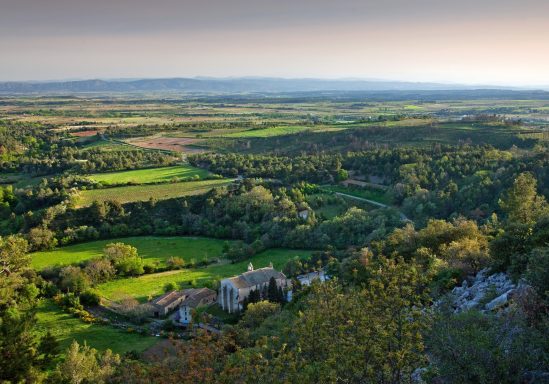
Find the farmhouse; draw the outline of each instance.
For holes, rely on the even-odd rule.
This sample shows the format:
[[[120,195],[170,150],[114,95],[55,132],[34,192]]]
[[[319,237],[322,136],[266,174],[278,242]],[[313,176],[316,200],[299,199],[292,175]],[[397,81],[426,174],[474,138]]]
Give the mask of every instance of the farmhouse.
[[[282,272],[277,271],[271,266],[254,270],[253,265],[250,263],[248,267],[248,271],[238,276],[232,277],[221,281],[218,299],[218,303],[222,308],[230,313],[237,312],[243,308],[242,303],[249,295],[252,290],[261,290],[268,286],[270,279],[274,278],[278,287],[285,289],[290,287],[291,283]]]
[[[185,293],[182,291],[177,291],[173,290],[155,299],[149,303],[152,309],[152,316],[157,317],[166,316],[169,312],[176,309],[185,299]]]
[[[179,308],[179,321],[181,324],[188,325],[192,320],[192,311],[197,308],[203,306],[211,304],[216,302],[217,297],[217,293],[211,289],[205,288],[201,288],[199,289],[192,289],[186,290],[186,298],[181,304]]]

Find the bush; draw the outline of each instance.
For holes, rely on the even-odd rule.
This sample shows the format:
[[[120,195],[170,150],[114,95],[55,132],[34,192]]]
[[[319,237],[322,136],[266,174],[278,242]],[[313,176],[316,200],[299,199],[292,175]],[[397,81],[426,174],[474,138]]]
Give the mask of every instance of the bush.
[[[62,269],[60,273],[60,285],[62,289],[71,292],[75,292],[77,293],[82,292],[88,289],[90,285],[90,279],[79,267],[69,266]]]
[[[176,283],[174,282],[168,282],[170,283],[166,283],[164,287],[164,292],[168,292],[176,290],[178,287]]]
[[[101,297],[97,291],[92,289],[90,289],[80,294],[80,303],[86,306],[95,306],[99,305],[101,301]]]
[[[59,294],[60,291],[58,287],[53,283],[49,281],[43,285],[42,289],[42,293],[45,297],[50,298],[52,298]]]
[[[476,311],[470,311],[455,315],[447,313],[441,313],[437,318],[427,338],[427,348],[430,352],[431,360],[445,383],[514,383],[521,382],[523,373],[532,370],[538,370],[549,363],[549,357],[544,337],[535,330],[526,326],[518,319],[507,319],[502,316],[497,316]]]
[[[545,247],[543,248],[537,248],[532,251],[529,256],[526,274],[526,278],[542,297],[549,300],[549,248]]]
[[[185,262],[182,258],[171,256],[166,262],[167,266],[171,269],[180,269],[184,267],[185,263]]]
[[[65,294],[60,293],[54,297],[54,301],[60,306],[67,309],[74,308],[74,309],[83,310],[83,306],[80,302],[80,298],[73,293],[69,293]]]

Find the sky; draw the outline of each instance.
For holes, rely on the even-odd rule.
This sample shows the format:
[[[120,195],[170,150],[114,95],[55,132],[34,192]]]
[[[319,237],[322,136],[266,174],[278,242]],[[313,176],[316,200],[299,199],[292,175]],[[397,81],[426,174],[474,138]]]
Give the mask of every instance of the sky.
[[[355,78],[478,84],[534,86],[549,85],[549,0],[213,0],[0,0],[0,81],[108,78],[153,78],[206,76],[219,77],[263,76],[293,78]]]

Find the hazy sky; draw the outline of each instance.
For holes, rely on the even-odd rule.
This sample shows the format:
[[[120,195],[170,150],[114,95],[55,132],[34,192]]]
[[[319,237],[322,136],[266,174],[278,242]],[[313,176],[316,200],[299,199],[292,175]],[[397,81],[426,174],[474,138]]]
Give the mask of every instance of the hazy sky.
[[[195,0],[0,0],[0,80],[43,80],[47,79],[224,76],[257,76],[337,78],[350,77],[493,84],[549,85],[549,0]]]

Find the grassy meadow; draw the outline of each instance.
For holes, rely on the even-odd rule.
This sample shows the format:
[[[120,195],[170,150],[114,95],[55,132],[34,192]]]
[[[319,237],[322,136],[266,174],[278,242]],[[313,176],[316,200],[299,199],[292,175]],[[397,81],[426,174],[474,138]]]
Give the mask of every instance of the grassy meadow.
[[[48,266],[57,265],[68,265],[82,262],[91,259],[100,257],[104,248],[108,244],[116,242],[122,242],[133,246],[137,248],[139,254],[144,260],[145,264],[164,266],[167,259],[172,256],[181,257],[187,262],[194,260],[198,262],[221,256],[224,241],[217,239],[194,237],[166,237],[145,236],[141,237],[135,237],[119,238],[107,240],[101,240],[72,245],[58,248],[52,251],[47,251],[37,252],[32,254],[32,267],[38,271]]]
[[[247,130],[238,132],[230,133],[223,135],[225,137],[240,138],[255,137],[260,138],[293,134],[312,129],[312,127],[308,126],[278,126],[268,128]]]
[[[198,178],[203,178],[209,175],[208,171],[188,165],[179,165],[177,166],[165,167],[144,169],[140,169],[128,171],[101,173],[89,175],[88,178],[96,182],[108,185],[123,184],[133,183],[134,184],[143,184],[160,183],[183,179]]]
[[[157,338],[142,335],[104,325],[85,323],[69,314],[64,311],[50,300],[42,300],[37,309],[37,329],[39,334],[45,334],[49,330],[60,343],[61,351],[63,351],[75,340],[80,344],[86,343],[95,349],[103,351],[110,348],[114,353],[122,354],[129,351],[135,351],[142,352],[158,342]]]
[[[365,187],[347,187],[339,185],[327,185],[322,187],[323,190],[331,192],[336,192],[343,193],[348,195],[370,200],[383,204],[391,205],[391,200],[385,191],[382,191],[374,189],[369,189]]]
[[[207,192],[213,188],[223,186],[229,184],[231,180],[227,179],[217,179],[213,180],[194,181],[151,185],[126,186],[80,191],[75,204],[79,207],[90,206],[95,201],[103,202],[108,200],[126,203],[140,201],[147,201],[152,198],[159,200],[174,198],[189,195],[193,195]]]

